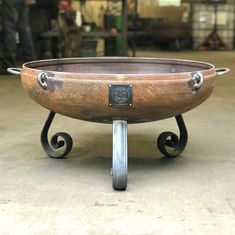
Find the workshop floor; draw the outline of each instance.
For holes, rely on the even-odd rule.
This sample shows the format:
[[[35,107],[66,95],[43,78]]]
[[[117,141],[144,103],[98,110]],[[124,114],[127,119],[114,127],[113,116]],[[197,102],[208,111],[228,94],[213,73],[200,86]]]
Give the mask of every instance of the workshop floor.
[[[160,133],[167,130],[178,131],[174,118],[151,123],[130,125],[128,129],[129,159],[129,170],[128,187],[126,191],[113,191],[112,186],[112,179],[110,175],[112,148],[112,125],[89,123],[57,115],[50,131],[51,134],[60,131],[65,131],[71,134],[74,140],[74,147],[67,159],[57,160],[48,158],[41,147],[39,138],[41,129],[49,112],[29,98],[23,90],[20,80],[17,76],[0,76],[0,231],[1,235],[21,234],[28,235],[68,235],[72,234],[87,235],[134,235],[167,234],[209,234],[228,235],[235,234],[235,68],[235,51],[230,52],[138,52],[139,56],[191,59],[209,62],[214,64],[218,67],[229,67],[232,72],[217,79],[214,92],[206,102],[184,115],[189,134],[189,141],[187,147],[181,156],[175,159],[165,159],[155,147],[155,140]]]

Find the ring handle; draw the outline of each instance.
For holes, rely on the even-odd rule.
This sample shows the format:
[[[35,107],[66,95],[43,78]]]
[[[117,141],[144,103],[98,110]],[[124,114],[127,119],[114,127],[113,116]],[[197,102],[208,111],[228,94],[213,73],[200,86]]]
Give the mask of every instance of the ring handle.
[[[222,75],[227,73],[231,70],[228,68],[216,68],[215,71],[217,75]]]
[[[193,84],[192,90],[195,91],[197,91],[202,87],[204,80],[203,74],[200,72],[196,72],[192,74]]]
[[[7,72],[8,72],[15,75],[21,75],[22,71],[22,69],[20,68],[7,68]]]
[[[49,75],[45,72],[40,72],[37,77],[38,84],[45,90],[47,90],[47,84],[49,77]]]

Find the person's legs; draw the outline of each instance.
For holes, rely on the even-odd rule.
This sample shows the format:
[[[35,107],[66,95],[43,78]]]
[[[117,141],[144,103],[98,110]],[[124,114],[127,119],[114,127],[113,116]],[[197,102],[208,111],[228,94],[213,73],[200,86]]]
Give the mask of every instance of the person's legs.
[[[3,66],[6,68],[11,67],[15,67],[16,65],[16,28],[17,16],[17,12],[14,5],[15,0],[4,0],[3,3],[2,7],[3,23],[3,37],[4,49]]]
[[[29,24],[28,17],[28,5],[27,5],[25,0],[18,0],[18,3],[17,8],[19,15],[18,13],[17,29],[19,34],[20,44],[22,51],[23,56],[25,61],[35,60],[35,54],[33,42],[32,38],[31,31]]]
[[[4,47],[3,44],[3,39],[2,24],[3,23],[2,16],[2,3],[0,0],[0,72],[2,71],[3,67],[3,55],[4,57],[3,52]]]

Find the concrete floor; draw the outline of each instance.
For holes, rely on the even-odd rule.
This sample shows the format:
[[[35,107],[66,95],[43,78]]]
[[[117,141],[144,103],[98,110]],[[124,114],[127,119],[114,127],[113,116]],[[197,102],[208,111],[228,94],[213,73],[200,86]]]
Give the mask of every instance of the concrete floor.
[[[165,159],[155,147],[155,140],[162,131],[169,130],[178,132],[174,118],[156,122],[134,125],[130,125],[128,130],[129,146],[129,175],[127,191],[118,192],[112,189],[110,172],[112,149],[112,125],[89,123],[57,115],[50,132],[67,131],[74,138],[74,148],[66,160],[55,160],[47,157],[41,147],[39,139],[41,129],[48,112],[29,98],[22,88],[20,80],[15,76],[0,76],[0,231],[0,235],[17,234],[31,235],[39,234],[67,235],[71,234],[106,235],[193,234],[235,234],[235,89],[235,52],[139,52],[138,56],[165,57],[200,60],[212,63],[219,67],[228,67],[232,70],[228,75],[218,78],[214,92],[206,102],[184,115],[189,134],[189,142],[181,157],[174,159]]]

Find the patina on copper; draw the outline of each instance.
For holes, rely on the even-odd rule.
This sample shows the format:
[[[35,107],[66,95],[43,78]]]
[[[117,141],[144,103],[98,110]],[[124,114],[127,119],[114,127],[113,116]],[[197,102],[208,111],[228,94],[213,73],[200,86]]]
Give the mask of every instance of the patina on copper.
[[[78,119],[97,122],[112,123],[113,120],[127,120],[128,123],[136,123],[153,121],[167,118],[179,115],[197,106],[207,99],[213,90],[215,78],[217,74],[214,66],[208,63],[184,60],[164,59],[136,58],[112,58],[81,58],[49,60],[30,62],[23,65],[22,75],[22,82],[25,89],[34,100],[46,108],[54,112],[67,116]],[[125,89],[121,89],[122,86],[131,86],[130,100],[124,105],[110,104],[110,87],[120,85],[120,89],[116,88],[116,99],[123,91],[123,98],[119,97],[120,101],[125,98]],[[198,90],[195,85],[194,74],[199,72],[203,77],[203,83]]]

